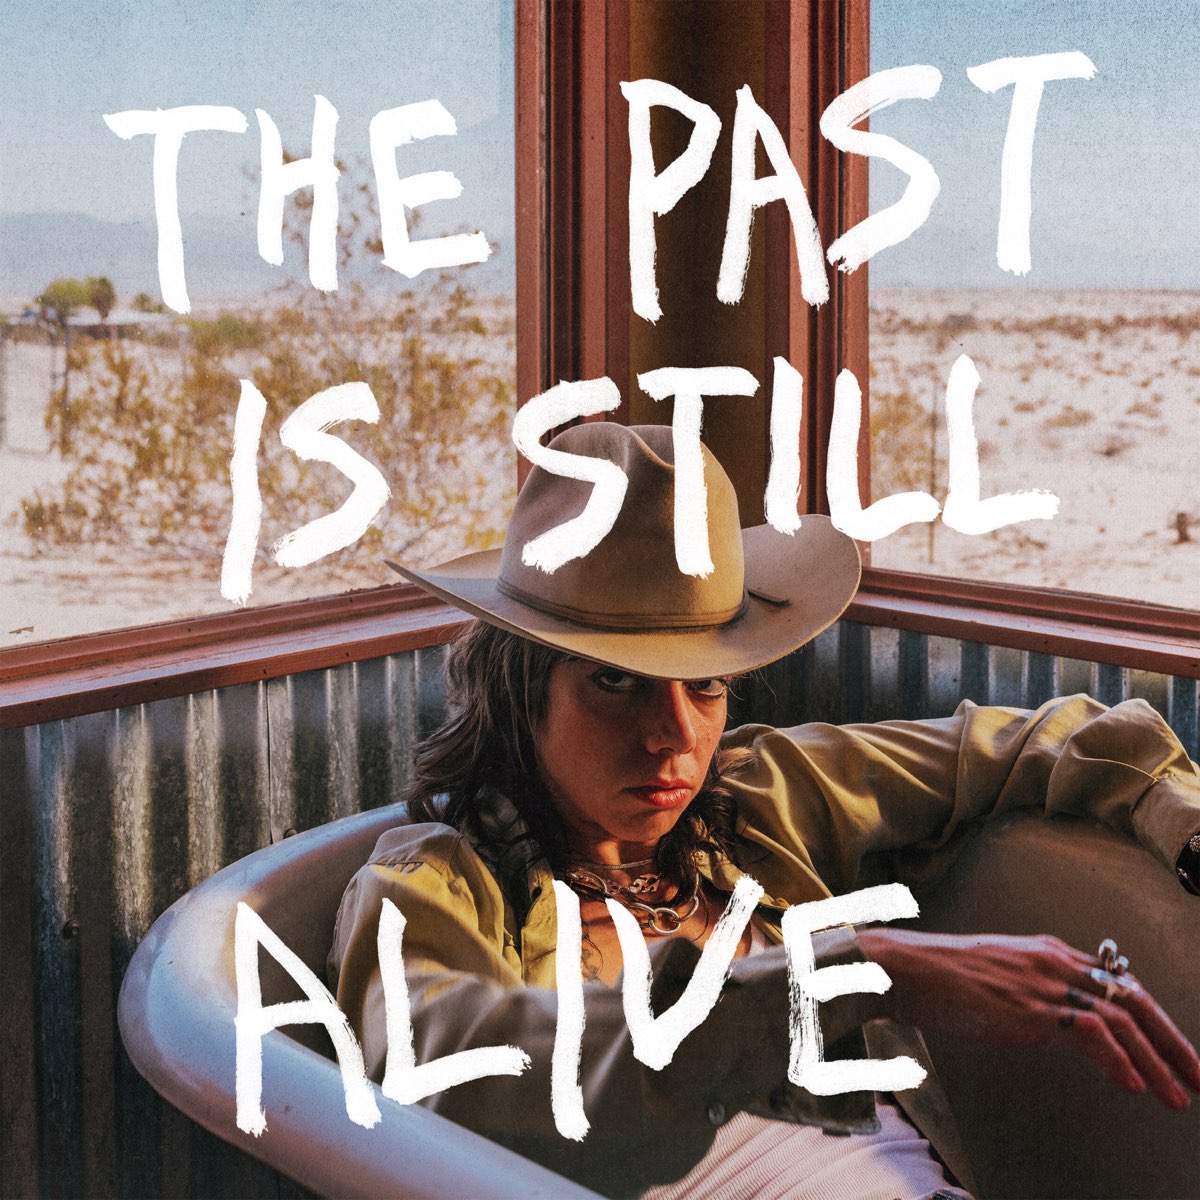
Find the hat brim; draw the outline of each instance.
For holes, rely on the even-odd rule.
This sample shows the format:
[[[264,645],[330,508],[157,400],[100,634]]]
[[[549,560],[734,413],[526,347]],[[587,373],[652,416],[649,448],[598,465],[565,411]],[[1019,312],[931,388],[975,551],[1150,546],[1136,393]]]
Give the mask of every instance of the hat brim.
[[[694,679],[735,675],[766,665],[806,643],[836,621],[852,599],[860,582],[861,566],[856,544],[823,516],[804,515],[800,529],[790,536],[765,525],[742,530],[748,605],[738,617],[721,625],[687,629],[615,630],[592,627],[541,611],[502,593],[497,586],[502,551],[498,549],[466,555],[427,571],[416,571],[390,561],[386,564],[406,579],[468,613],[494,625],[575,656],[653,678]]]

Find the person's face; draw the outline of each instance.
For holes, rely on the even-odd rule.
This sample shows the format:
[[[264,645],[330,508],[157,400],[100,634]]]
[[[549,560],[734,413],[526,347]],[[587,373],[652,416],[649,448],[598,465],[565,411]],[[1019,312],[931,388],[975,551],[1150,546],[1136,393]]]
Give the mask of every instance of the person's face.
[[[726,720],[726,686],[723,680],[669,681],[650,679],[582,660],[571,660],[554,666],[549,680],[546,714],[534,734],[541,774],[568,829],[568,839],[574,850],[592,861],[619,862],[649,857],[658,839],[671,830],[703,784]]]

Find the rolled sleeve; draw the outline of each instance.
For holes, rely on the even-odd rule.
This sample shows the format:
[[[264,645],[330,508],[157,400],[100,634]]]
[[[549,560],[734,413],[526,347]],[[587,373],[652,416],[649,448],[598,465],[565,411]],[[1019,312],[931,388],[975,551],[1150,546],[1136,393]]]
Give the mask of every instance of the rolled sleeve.
[[[946,843],[965,824],[1024,807],[1096,819],[1143,842],[1171,871],[1188,838],[1200,828],[1200,775],[1170,728],[1144,700],[1127,701],[1110,709],[1083,695],[1051,701],[1034,711],[976,706],[966,700],[951,718],[845,726],[808,725],[782,731],[752,726],[731,736],[754,748],[758,759],[735,785],[735,798],[749,815],[749,824],[780,845],[804,846],[814,873],[838,893],[856,887],[864,856],[914,847],[933,849]]]

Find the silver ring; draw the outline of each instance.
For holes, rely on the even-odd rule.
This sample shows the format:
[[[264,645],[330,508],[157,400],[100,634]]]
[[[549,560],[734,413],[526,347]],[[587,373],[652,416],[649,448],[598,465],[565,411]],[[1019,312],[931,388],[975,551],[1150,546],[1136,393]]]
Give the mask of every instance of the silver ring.
[[[1123,990],[1132,992],[1138,990],[1138,984],[1130,978],[1108,971],[1101,967],[1095,967],[1090,969],[1088,973],[1091,980],[1104,988],[1104,999],[1110,1002],[1119,991]]]
[[[1104,971],[1118,977],[1124,975],[1128,968],[1129,962],[1128,958],[1119,954],[1116,942],[1111,938],[1104,938],[1097,949],[1097,956]]]

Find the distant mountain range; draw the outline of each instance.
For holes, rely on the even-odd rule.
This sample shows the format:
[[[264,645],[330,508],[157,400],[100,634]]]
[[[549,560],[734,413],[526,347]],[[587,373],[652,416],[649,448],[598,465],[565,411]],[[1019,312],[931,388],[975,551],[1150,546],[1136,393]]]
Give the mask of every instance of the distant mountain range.
[[[0,214],[0,300],[9,308],[30,302],[53,278],[105,275],[114,283],[121,305],[141,291],[158,299],[157,230],[153,217],[123,224],[78,213],[36,213]],[[285,264],[275,268],[258,256],[254,213],[242,219],[183,218],[186,281],[194,309],[224,300],[250,300],[263,297],[291,278],[306,278],[306,257],[299,247],[285,245]],[[471,286],[487,292],[513,289],[511,250],[494,261],[469,268]],[[402,289],[408,282],[376,260],[358,264],[340,279],[348,282],[351,277],[384,288]]]
[[[1034,230],[1031,274],[1020,280],[999,270],[995,263],[995,233],[943,228],[930,223],[902,244],[880,253],[869,265],[871,281],[877,287],[956,288],[1036,287],[1200,289],[1200,256],[1183,253],[1146,257],[1108,247],[1102,249],[1038,236]],[[54,277],[104,275],[113,281],[122,305],[142,291],[157,299],[157,231],[153,218],[122,224],[82,214],[40,212],[0,215],[0,300],[9,308],[29,302]],[[284,267],[271,267],[257,256],[255,216],[248,214],[244,219],[183,218],[185,265],[190,296],[197,309],[225,300],[253,300],[267,295],[290,278],[303,278],[307,267],[300,248],[288,245]],[[471,285],[484,293],[513,289],[513,253],[505,246],[494,262],[469,268]],[[402,289],[407,282],[375,260],[354,265],[354,277],[381,289]]]
[[[1143,254],[1110,245],[1099,247],[1039,233],[1035,223],[1031,236],[1032,271],[1020,278],[1001,270],[996,263],[996,228],[967,229],[944,226],[931,220],[905,241],[878,254],[869,264],[871,284],[880,287],[983,289],[1018,287],[1044,289],[1108,289],[1189,290],[1200,289],[1200,256],[1181,245],[1171,253]]]

